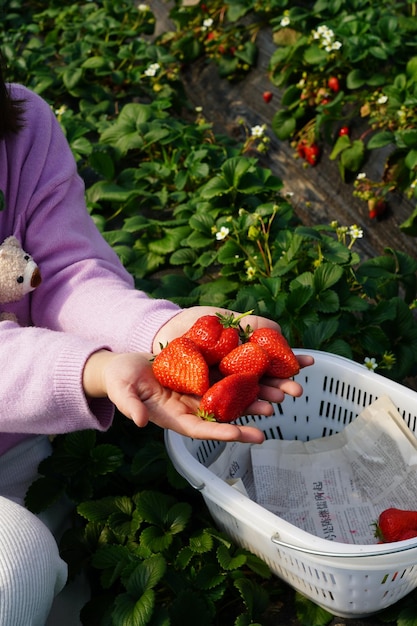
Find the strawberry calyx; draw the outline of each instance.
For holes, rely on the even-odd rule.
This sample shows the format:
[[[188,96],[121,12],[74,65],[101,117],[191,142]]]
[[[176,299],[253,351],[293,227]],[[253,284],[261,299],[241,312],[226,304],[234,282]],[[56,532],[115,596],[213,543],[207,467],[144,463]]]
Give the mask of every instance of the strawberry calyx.
[[[217,421],[215,415],[211,412],[207,412],[206,410],[199,408],[196,413],[197,416],[205,420],[206,421],[212,422],[216,422]]]
[[[240,329],[240,322],[244,317],[253,313],[253,309],[244,313],[240,314],[236,316],[235,314],[231,313],[230,314],[216,313],[216,315],[224,328],[233,328]]]

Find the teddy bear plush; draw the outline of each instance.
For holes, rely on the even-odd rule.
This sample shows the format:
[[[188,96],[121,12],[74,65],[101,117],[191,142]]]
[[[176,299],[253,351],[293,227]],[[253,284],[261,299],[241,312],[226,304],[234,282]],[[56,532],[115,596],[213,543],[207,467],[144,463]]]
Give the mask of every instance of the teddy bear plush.
[[[38,265],[28,253],[24,251],[16,237],[10,236],[4,240],[0,247],[0,304],[14,302],[18,301],[26,294],[34,290],[41,282],[41,274]],[[10,320],[17,321],[16,316],[12,313],[4,312],[0,314],[0,321],[5,320]]]

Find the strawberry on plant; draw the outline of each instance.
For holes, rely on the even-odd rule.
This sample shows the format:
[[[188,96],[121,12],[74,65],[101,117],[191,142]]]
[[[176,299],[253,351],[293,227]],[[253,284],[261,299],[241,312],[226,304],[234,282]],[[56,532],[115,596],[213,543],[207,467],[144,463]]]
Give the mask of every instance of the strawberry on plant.
[[[263,94],[263,98],[266,103],[268,103],[272,100],[273,96],[273,95],[271,91],[264,91]]]
[[[311,166],[315,166],[317,163],[320,156],[320,150],[319,146],[315,143],[312,144],[305,147],[305,159]]]
[[[383,542],[394,542],[408,539],[417,535],[417,510],[405,510],[394,508],[388,508],[379,515],[376,527],[376,536]],[[415,535],[411,533],[416,533]]]
[[[297,147],[297,152],[299,157],[304,159],[305,158],[305,154],[306,148],[308,144],[306,139],[302,139],[298,142]]]
[[[335,93],[337,93],[340,89],[340,85],[339,80],[336,76],[332,76],[328,79],[328,83],[327,84],[329,88],[330,89]]]
[[[250,404],[255,401],[259,393],[259,384],[257,375],[245,373],[235,373],[225,377],[211,386],[203,396],[201,400],[198,412],[199,416],[209,421],[215,421],[227,423],[233,421],[245,413]]]
[[[345,136],[343,135],[349,136],[350,134],[350,130],[348,126],[342,126],[339,130],[338,135],[341,136]]]
[[[247,313],[235,317],[233,314],[225,314],[207,315],[200,317],[184,335],[195,343],[201,351],[208,365],[213,365],[218,364],[225,355],[232,350],[239,344],[240,336],[240,321]]]
[[[179,337],[167,344],[153,360],[153,371],[156,378],[161,385],[179,393],[195,394],[201,396],[206,392],[209,387],[209,368],[201,352],[192,340],[185,337]]]
[[[271,361],[265,372],[265,375],[280,378],[289,378],[295,375],[299,372],[299,364],[292,350],[284,336],[279,332],[270,328],[261,328],[254,331],[250,337],[249,341],[257,344],[265,350],[270,357]]]
[[[376,198],[372,198],[368,200],[369,218],[374,219],[381,216],[385,213],[386,209],[386,204],[385,200]]]
[[[224,357],[219,364],[219,370],[224,375],[228,375],[241,372],[254,374],[260,378],[265,372],[270,362],[270,358],[267,352],[260,346],[254,342],[246,342],[238,346]]]

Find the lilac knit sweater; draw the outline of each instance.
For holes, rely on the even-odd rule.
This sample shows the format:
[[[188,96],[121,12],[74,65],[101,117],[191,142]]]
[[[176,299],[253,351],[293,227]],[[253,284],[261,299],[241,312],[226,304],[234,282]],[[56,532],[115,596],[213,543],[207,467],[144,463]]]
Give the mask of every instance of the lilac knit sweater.
[[[106,399],[87,402],[81,383],[84,364],[91,353],[105,347],[115,351],[150,351],[155,332],[180,309],[168,301],[151,299],[133,287],[132,279],[119,262],[117,257],[98,232],[85,207],[84,188],[68,145],[50,107],[38,96],[21,86],[12,85],[13,98],[25,99],[25,126],[21,132],[0,141],[0,188],[5,195],[6,207],[0,214],[0,242],[10,235],[16,236],[26,251],[32,255],[40,267],[43,281],[37,289],[16,303],[3,305],[3,309],[17,314],[19,325],[10,321],[0,321],[0,455],[30,434],[55,434],[90,428],[107,429],[113,418],[113,406]]]

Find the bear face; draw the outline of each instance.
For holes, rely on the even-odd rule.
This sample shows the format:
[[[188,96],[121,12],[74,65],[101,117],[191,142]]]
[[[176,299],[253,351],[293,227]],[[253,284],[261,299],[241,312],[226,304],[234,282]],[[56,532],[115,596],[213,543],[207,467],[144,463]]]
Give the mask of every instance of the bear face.
[[[19,300],[26,294],[35,289],[42,282],[40,271],[36,263],[31,256],[23,250],[18,240],[13,236],[5,239],[0,246],[0,303],[15,302]]]

